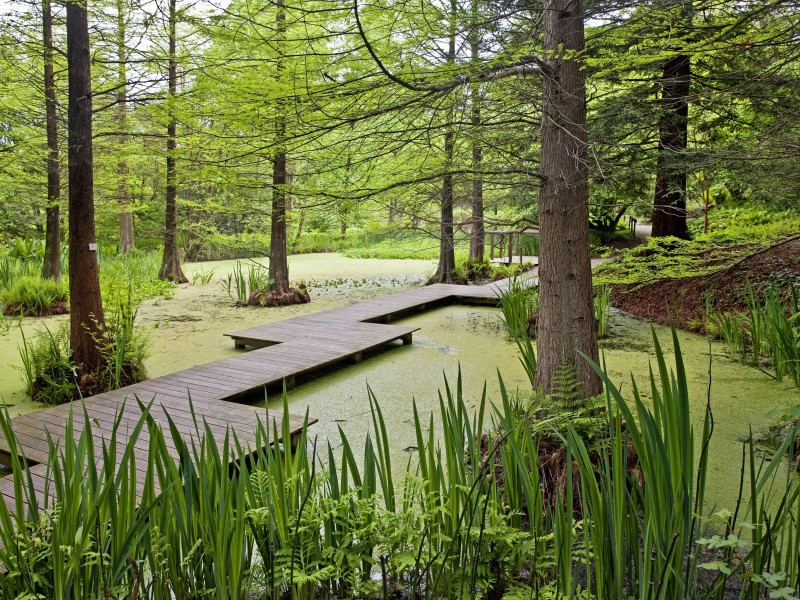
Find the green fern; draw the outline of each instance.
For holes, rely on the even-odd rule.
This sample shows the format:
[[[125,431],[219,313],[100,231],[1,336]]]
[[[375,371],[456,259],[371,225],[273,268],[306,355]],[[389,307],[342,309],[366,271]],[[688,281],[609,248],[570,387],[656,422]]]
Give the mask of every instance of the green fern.
[[[581,407],[584,403],[584,395],[574,367],[571,361],[565,359],[557,365],[554,376],[552,397],[561,408],[565,410],[575,410]]]

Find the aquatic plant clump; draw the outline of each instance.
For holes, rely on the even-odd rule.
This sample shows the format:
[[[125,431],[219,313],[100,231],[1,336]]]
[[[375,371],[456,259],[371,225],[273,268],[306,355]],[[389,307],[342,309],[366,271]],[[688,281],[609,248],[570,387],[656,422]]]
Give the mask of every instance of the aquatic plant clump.
[[[10,287],[0,293],[0,305],[2,305],[2,313],[7,316],[21,315],[31,317],[39,317],[69,313],[67,288],[64,283],[42,278],[38,276],[27,275],[16,279]]]
[[[147,374],[144,364],[148,356],[149,339],[146,333],[135,328],[136,310],[132,280],[128,285],[127,294],[121,292],[110,294],[106,305],[107,311],[106,327],[101,338],[95,339],[103,358],[103,364],[99,370],[85,373],[73,361],[68,323],[64,323],[53,332],[48,328],[38,331],[30,341],[25,338],[19,350],[27,393],[32,400],[52,404],[61,404],[135,383],[147,379]]]

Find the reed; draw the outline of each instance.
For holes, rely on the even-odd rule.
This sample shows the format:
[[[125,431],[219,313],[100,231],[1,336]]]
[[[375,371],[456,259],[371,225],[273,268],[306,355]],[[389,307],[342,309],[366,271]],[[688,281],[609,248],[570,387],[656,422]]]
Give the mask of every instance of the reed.
[[[594,298],[594,306],[598,337],[603,338],[607,336],[608,325],[610,314],[610,308],[611,286],[605,284],[601,284],[595,289]]]
[[[246,305],[250,295],[255,291],[267,289],[272,284],[272,280],[268,276],[268,271],[266,267],[254,261],[245,267],[240,261],[237,261],[232,271],[222,283],[224,291],[239,305]]]
[[[538,311],[538,288],[518,278],[511,278],[507,287],[498,293],[502,315],[502,321],[509,335],[516,339],[527,336],[527,328],[529,317]]]

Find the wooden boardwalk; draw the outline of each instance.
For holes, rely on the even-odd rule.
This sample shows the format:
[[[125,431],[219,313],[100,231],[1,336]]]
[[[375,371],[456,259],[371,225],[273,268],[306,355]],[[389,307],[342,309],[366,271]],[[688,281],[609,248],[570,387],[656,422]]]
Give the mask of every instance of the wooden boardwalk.
[[[136,384],[86,399],[84,405],[92,424],[98,455],[104,439],[109,439],[115,417],[125,405],[117,444],[125,444],[126,432],[134,427],[142,414],[136,398],[145,403],[155,399],[150,415],[164,430],[167,444],[177,461],[177,452],[169,433],[168,417],[172,419],[183,440],[196,439],[205,421],[219,444],[228,431],[234,433],[243,447],[255,451],[257,424],[266,417],[265,409],[233,402],[260,392],[265,386],[282,382],[292,385],[296,377],[344,360],[359,362],[365,352],[397,342],[411,343],[415,327],[387,324],[399,317],[451,303],[497,305],[500,283],[484,286],[435,285],[381,297],[372,300],[227,334],[238,347],[250,346],[258,349],[243,354]],[[55,442],[63,442],[70,405],[61,405],[14,418],[12,424],[18,446],[33,465],[29,470],[40,498],[44,495],[48,455],[48,434]],[[11,508],[15,504],[12,477],[0,478],[0,493]],[[74,434],[77,439],[84,426],[83,407],[74,403]],[[147,451],[148,435],[145,429],[136,444],[137,455],[144,457]],[[302,417],[290,416],[290,430],[295,437],[302,428]],[[0,451],[9,452],[8,442],[0,434]],[[281,432],[281,415],[270,414],[270,419],[275,419]]]

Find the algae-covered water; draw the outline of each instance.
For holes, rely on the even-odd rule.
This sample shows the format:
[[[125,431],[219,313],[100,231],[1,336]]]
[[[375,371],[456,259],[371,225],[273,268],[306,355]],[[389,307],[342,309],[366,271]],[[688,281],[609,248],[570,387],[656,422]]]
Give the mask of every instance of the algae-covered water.
[[[438,388],[444,388],[444,375],[454,387],[460,365],[468,406],[478,406],[485,381],[489,401],[499,401],[498,370],[508,389],[526,391],[530,386],[518,360],[516,347],[503,332],[498,309],[451,306],[407,319],[402,322],[420,327],[412,345],[391,350],[358,365],[346,367],[299,386],[288,394],[290,412],[303,414],[307,408],[319,421],[311,430],[318,438],[318,447],[323,451],[328,440],[335,449],[340,443],[338,430],[341,426],[357,453],[371,426],[367,384],[380,402],[388,427],[396,475],[402,475],[407,455],[416,445],[412,406],[414,400],[425,423],[432,410],[438,427]],[[715,426],[710,456],[708,503],[731,507],[737,493],[742,441],[751,426],[756,433],[773,422],[772,412],[800,401],[800,393],[788,384],[777,384],[766,375],[728,360],[723,354],[722,346],[697,335],[679,332],[678,337],[685,360],[697,436],[701,432],[708,391],[709,357],[713,376],[710,396]],[[611,336],[600,344],[610,376],[629,398],[631,373],[637,381],[643,397],[649,398],[648,360],[654,359],[651,324],[615,312],[611,319]],[[670,329],[655,327],[668,361],[674,360]],[[270,409],[280,409],[280,398],[270,400]]]
[[[445,375],[454,387],[460,366],[468,405],[477,406],[485,381],[490,402],[498,399],[498,370],[508,389],[525,391],[530,387],[517,357],[516,346],[505,336],[497,309],[451,305],[403,320],[420,328],[411,346],[398,346],[370,356],[358,365],[342,364],[312,378],[300,380],[288,397],[290,411],[301,415],[307,411],[319,421],[310,430],[322,450],[329,441],[336,449],[340,444],[339,427],[347,434],[353,448],[359,452],[371,425],[367,387],[372,389],[382,408],[387,424],[395,468],[400,475],[416,444],[412,413],[413,400],[427,423],[427,413],[438,410],[437,388],[442,387]],[[151,378],[237,354],[225,332],[331,308],[420,285],[435,266],[431,261],[368,260],[350,259],[334,254],[293,256],[290,260],[291,278],[311,283],[312,304],[269,309],[235,307],[219,283],[236,261],[187,265],[185,269],[190,280],[193,272],[218,269],[210,285],[180,286],[172,299],[145,303],[139,311],[138,324],[150,331],[152,353],[146,364]],[[707,397],[709,359],[712,369],[711,403],[716,421],[710,460],[710,502],[731,507],[737,489],[742,440],[751,428],[757,432],[773,421],[772,412],[800,402],[800,394],[788,384],[778,384],[764,374],[726,359],[721,344],[710,344],[704,337],[681,332],[679,337],[685,359],[696,426],[700,430]],[[629,392],[631,372],[647,396],[648,361],[652,358],[651,324],[615,312],[611,318],[609,339],[601,343],[610,376]],[[0,334],[0,396],[12,416],[40,408],[24,398],[23,381],[14,366],[20,364],[17,350],[22,334],[16,329]],[[669,329],[655,326],[669,360],[673,358]],[[22,323],[26,337],[46,322],[30,318]],[[271,410],[280,410],[281,400],[276,396],[269,401]],[[60,318],[47,319],[47,327],[54,327]]]

